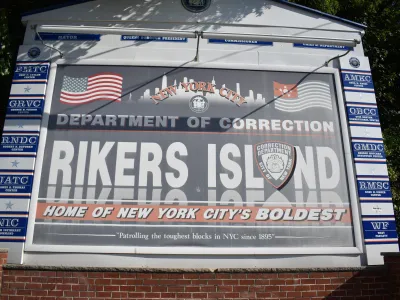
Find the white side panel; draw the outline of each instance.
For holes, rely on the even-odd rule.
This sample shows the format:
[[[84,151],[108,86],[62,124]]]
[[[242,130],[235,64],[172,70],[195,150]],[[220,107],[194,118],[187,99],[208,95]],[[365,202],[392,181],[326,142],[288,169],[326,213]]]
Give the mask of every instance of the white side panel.
[[[367,257],[369,265],[383,265],[384,263],[384,258],[381,254],[381,253],[386,252],[399,252],[399,246],[396,244],[391,244],[387,245],[384,245],[384,249],[382,245],[368,245],[366,246],[367,252]]]
[[[377,215],[376,216],[378,217],[384,215],[382,216],[394,215],[394,211],[393,204],[391,203],[377,203],[379,204],[371,203],[362,203],[361,206],[361,211],[362,215],[373,216]]]
[[[45,94],[46,88],[46,84],[35,84],[29,83],[31,84],[14,84],[12,85],[10,94],[15,94],[27,96],[34,95],[41,95]]]
[[[367,93],[349,92],[345,92],[346,102],[366,103],[370,103],[375,104],[376,102],[376,97],[374,93]]]
[[[23,243],[1,243],[1,248],[4,249],[8,249],[8,256],[7,263],[10,264],[22,264],[23,262],[23,254],[21,257],[21,253],[23,253],[24,245]]]
[[[0,157],[0,169],[7,169],[12,171],[27,170],[33,170],[34,166],[35,158],[31,157]]]
[[[12,132],[16,131],[17,132],[23,131],[28,132],[39,132],[40,130],[41,119],[5,119],[4,131],[8,131]]]
[[[376,128],[372,127],[350,126],[351,133],[351,137],[353,138],[357,138],[370,139],[368,138],[376,139],[380,139],[384,138],[382,136],[381,128],[377,127]]]
[[[29,207],[30,199],[18,198],[0,198],[0,211],[11,212],[19,212],[28,211]]]
[[[373,176],[388,176],[387,164],[366,164],[356,163],[356,174],[362,176],[360,175],[366,176],[364,175]]]

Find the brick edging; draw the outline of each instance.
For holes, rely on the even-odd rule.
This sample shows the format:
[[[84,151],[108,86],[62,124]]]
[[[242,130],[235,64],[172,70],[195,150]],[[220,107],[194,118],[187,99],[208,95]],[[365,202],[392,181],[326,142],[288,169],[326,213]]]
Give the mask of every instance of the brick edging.
[[[389,253],[391,252],[387,252],[385,253],[381,253],[382,256],[387,257],[400,257],[400,252],[393,252]]]
[[[317,299],[347,299],[352,300],[364,298],[371,300],[400,300],[399,269],[400,256],[385,257],[385,266],[350,268],[310,268],[296,269],[246,268],[192,269],[176,268],[172,269],[160,268],[121,268],[65,267],[5,264],[7,259],[7,253],[1,254],[3,266],[1,298],[9,300],[30,300],[35,299],[58,300],[87,299],[105,300],[114,299],[130,299],[153,300],[157,299],[196,300],[207,299],[211,300],[224,299],[228,300],[259,299],[306,300]]]
[[[171,268],[123,268],[101,267],[81,267],[59,266],[47,266],[23,265],[5,264],[2,269],[7,270],[51,271],[94,272],[117,272],[140,273],[267,273],[300,273],[323,272],[357,272],[364,271],[362,272],[386,271],[388,267],[384,266],[355,267],[341,268],[305,268],[301,269],[297,268],[296,269],[284,268],[237,268],[199,269]]]

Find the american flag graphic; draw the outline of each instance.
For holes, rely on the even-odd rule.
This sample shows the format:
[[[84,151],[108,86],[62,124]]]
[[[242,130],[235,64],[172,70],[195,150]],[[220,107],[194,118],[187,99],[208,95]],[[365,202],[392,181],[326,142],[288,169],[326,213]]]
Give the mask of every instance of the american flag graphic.
[[[296,112],[305,110],[311,108],[324,108],[332,110],[332,101],[331,97],[330,86],[327,82],[319,81],[307,81],[302,83],[295,88],[295,84],[282,84],[274,81],[274,96],[277,97],[285,93],[287,93],[280,98],[275,100],[275,108],[278,110],[288,112]]]
[[[64,76],[63,81],[60,101],[67,104],[80,104],[87,103],[99,100],[121,101],[123,78],[121,75],[113,73],[99,73],[89,77],[77,78],[66,76]]]

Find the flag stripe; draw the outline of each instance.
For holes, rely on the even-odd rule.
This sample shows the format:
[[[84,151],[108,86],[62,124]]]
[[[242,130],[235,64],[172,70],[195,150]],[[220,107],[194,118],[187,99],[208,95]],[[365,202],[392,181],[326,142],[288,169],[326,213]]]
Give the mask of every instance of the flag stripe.
[[[121,94],[122,90],[123,89],[109,88],[97,88],[87,92],[81,93],[66,92],[62,92],[62,95],[65,96],[72,96],[70,97],[79,96],[85,96],[90,95],[96,92],[103,92],[107,94],[110,93],[114,94],[115,93]]]
[[[293,112],[301,111],[310,108],[323,108],[331,110],[333,109],[331,96],[330,85],[327,83],[319,81],[311,81],[300,84],[297,88],[292,84],[285,84],[274,82],[274,97],[280,96],[281,97],[275,101],[275,108],[282,111]],[[289,91],[285,95],[284,91]]]
[[[95,92],[97,93],[92,93],[88,95],[80,96],[70,96],[62,94],[61,97],[61,98],[71,100],[83,100],[88,98],[89,97],[112,97],[117,98],[121,97],[121,93],[103,92]]]
[[[276,105],[276,108],[280,110],[297,111],[302,110],[307,108],[316,107],[326,108],[330,110],[332,109],[331,107],[321,104],[316,103],[314,104],[308,104],[300,106],[287,107],[287,106]]]
[[[294,107],[299,107],[309,105],[318,105],[325,106],[331,108],[333,107],[329,104],[331,103],[327,103],[319,101],[309,101],[305,102],[295,103],[290,104],[282,102],[279,102],[275,104],[282,107],[289,107],[287,108]]]
[[[90,80],[90,78],[105,77],[109,77],[122,79],[122,76],[117,74],[109,74],[103,73],[99,73],[88,77]]]
[[[298,88],[298,91],[305,92],[309,91],[313,91],[323,93],[330,93],[330,89],[328,89],[317,87],[310,86],[308,87],[304,87]]]
[[[92,83],[94,84],[89,84],[88,87],[92,89],[94,88],[101,87],[106,88],[110,87],[108,88],[113,88],[122,89],[122,84],[106,83],[108,84],[100,83]]]
[[[314,81],[310,81],[312,82],[308,82],[302,83],[298,86],[308,86],[306,85],[320,86],[329,87],[329,84],[324,82]]]
[[[91,85],[100,83],[109,82],[110,84],[117,85],[122,85],[122,80],[118,80],[110,78],[101,78],[93,80],[88,80],[88,84],[92,84]]]
[[[104,79],[89,80],[88,82],[89,86],[90,84],[94,85],[93,84],[101,83],[105,84],[103,83],[117,84],[122,85],[122,81],[116,80],[115,79],[103,78]]]
[[[114,96],[97,96],[93,97],[87,98],[80,100],[68,100],[70,99],[61,98],[61,101],[69,104],[80,103],[87,103],[92,102],[96,100],[107,100],[119,102],[121,101],[121,98],[117,98]]]
[[[104,73],[98,73],[94,75],[88,77],[91,78],[99,76],[114,76],[122,79],[123,78],[120,74],[107,72],[102,72]]]
[[[287,105],[296,105],[308,103],[313,102],[318,102],[326,104],[331,106],[332,105],[330,100],[326,99],[323,99],[315,97],[303,97],[305,98],[300,98],[292,100],[293,99],[279,99],[274,103],[279,103]]]

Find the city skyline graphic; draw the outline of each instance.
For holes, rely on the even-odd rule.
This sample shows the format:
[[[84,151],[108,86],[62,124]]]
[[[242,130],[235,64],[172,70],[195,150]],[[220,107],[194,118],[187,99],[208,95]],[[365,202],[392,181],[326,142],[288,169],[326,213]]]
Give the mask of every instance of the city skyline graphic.
[[[184,77],[183,80],[178,83],[177,79],[173,79],[173,84],[168,84],[168,79],[167,75],[163,75],[161,82],[161,88],[159,87],[154,88],[154,92],[152,94],[151,89],[146,89],[142,96],[138,99],[132,99],[132,93],[129,97],[129,101],[135,101],[143,103],[144,102],[153,101],[151,96],[156,95],[162,90],[170,86],[176,86],[176,95],[159,102],[161,103],[165,101],[186,102],[193,97],[197,95],[205,96],[209,101],[216,102],[225,103],[230,101],[224,97],[220,96],[219,91],[220,88],[227,88],[232,90],[245,98],[246,102],[246,105],[264,105],[266,102],[266,100],[261,93],[254,93],[254,91],[250,89],[247,96],[241,94],[241,88],[240,83],[236,83],[235,89],[224,84],[219,87],[216,82],[215,78],[213,76],[212,80],[206,82],[211,82],[215,90],[215,93],[211,93],[200,91],[195,92],[190,90],[187,93],[185,89],[180,83],[188,83],[197,82],[193,79],[188,79],[188,77]]]

